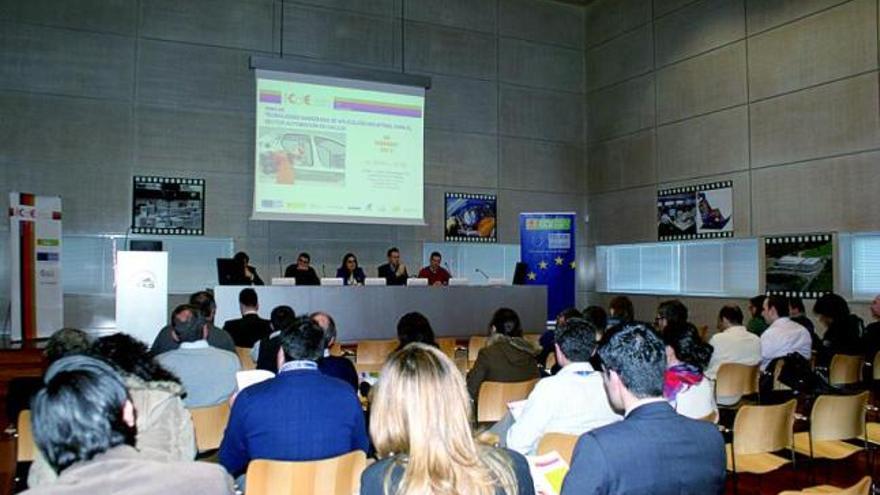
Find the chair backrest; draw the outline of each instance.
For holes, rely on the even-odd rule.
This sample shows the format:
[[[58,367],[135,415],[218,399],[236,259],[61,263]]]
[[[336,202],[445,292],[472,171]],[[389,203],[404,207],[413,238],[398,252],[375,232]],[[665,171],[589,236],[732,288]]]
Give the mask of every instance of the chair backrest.
[[[558,452],[563,459],[570,465],[573,452],[579,437],[578,435],[558,433],[546,433],[541,439],[538,445],[537,450],[538,455],[546,454],[554,451]]]
[[[468,347],[468,362],[472,363],[476,361],[479,351],[486,346],[487,340],[488,338],[485,336],[471,336],[469,340]]]
[[[801,491],[791,490],[787,490],[779,493],[779,495],[807,495],[819,493],[823,493],[829,495],[870,495],[871,492],[872,480],[870,476],[865,476],[857,483],[847,488],[836,489],[826,485],[807,488]]]
[[[252,461],[248,464],[245,495],[351,495],[359,491],[361,475],[366,465],[366,457],[363,451],[358,450],[332,458],[314,461],[295,462],[258,459]]]
[[[714,410],[705,416],[698,418],[696,418],[700,420],[712,423],[717,423],[719,419],[719,415],[717,410]]]
[[[399,343],[395,340],[364,340],[357,343],[356,364],[383,364],[387,358],[396,348]]]
[[[36,448],[33,435],[30,410],[25,409],[19,412],[16,426],[18,438],[17,439],[17,453],[16,457],[18,462],[29,462],[34,460],[35,450]]]
[[[736,397],[756,393],[758,390],[758,379],[760,372],[759,365],[748,365],[733,363],[722,363],[718,369],[715,384],[715,391],[716,399],[719,397]]]
[[[243,347],[236,347],[235,350],[239,358],[243,370],[251,370],[256,368],[256,364],[253,360],[250,354],[251,349]]]
[[[781,373],[784,363],[784,359],[778,359],[775,363],[773,373],[773,391],[784,390],[791,390],[791,388],[779,381],[779,377]]]
[[[540,346],[540,340],[541,334],[523,334],[523,338],[528,341],[532,343],[536,346]]]
[[[190,408],[196,440],[197,449],[202,452],[219,448],[230,414],[230,407],[227,401],[217,405],[198,408]]]
[[[455,360],[456,348],[456,337],[443,337],[441,338],[437,338],[436,341],[441,351],[445,353],[450,359]]]
[[[339,357],[344,356],[344,351],[341,344],[338,342],[334,342],[330,347],[329,351],[330,355]]]
[[[793,425],[796,400],[792,399],[782,404],[758,406],[750,405],[742,406],[738,411],[734,421],[733,432],[733,445],[735,454],[751,454],[773,452],[784,449],[791,449],[793,445]]]
[[[815,400],[810,417],[811,438],[815,441],[830,440],[843,440],[864,437],[865,433],[865,407],[867,403],[869,392],[864,391],[856,395],[821,395]]]
[[[880,380],[880,350],[876,354],[875,352],[872,362],[872,378],[875,380]]]
[[[862,369],[865,359],[861,356],[839,354],[835,354],[832,358],[829,369],[829,382],[833,385],[840,385],[857,383],[861,381],[862,377]]]
[[[482,383],[480,389],[477,404],[477,422],[490,422],[500,420],[508,411],[507,404],[511,402],[526,399],[534,387],[538,380],[537,378],[531,380],[519,382],[497,382],[487,381]]]

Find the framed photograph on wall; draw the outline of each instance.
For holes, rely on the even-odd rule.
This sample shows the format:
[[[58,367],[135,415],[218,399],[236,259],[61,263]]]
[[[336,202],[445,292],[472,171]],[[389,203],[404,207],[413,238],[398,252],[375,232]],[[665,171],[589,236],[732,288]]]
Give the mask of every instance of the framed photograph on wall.
[[[765,238],[765,290],[767,294],[775,294],[813,299],[834,291],[833,266],[833,236],[829,234],[803,235],[771,237]]]
[[[154,177],[156,176],[134,176],[133,181],[133,192],[131,232],[138,234],[173,235],[204,235],[205,179]]]
[[[658,240],[681,240],[732,237],[734,232],[733,209],[733,187],[732,180],[691,186],[658,190],[657,209]]]
[[[497,242],[497,196],[489,195],[465,193],[445,193],[445,241],[450,242]]]

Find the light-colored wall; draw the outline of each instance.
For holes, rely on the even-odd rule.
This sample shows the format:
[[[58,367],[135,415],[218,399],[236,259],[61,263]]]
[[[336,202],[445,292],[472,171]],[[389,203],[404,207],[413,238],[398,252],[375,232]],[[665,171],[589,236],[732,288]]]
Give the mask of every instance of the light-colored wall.
[[[336,267],[343,253],[353,251],[370,270],[382,261],[389,245],[399,245],[408,264],[419,265],[423,241],[442,241],[443,195],[447,190],[498,194],[499,243],[517,243],[519,211],[585,210],[584,8],[546,0],[183,0],[0,0],[0,191],[18,190],[63,197],[65,233],[123,233],[130,223],[131,178],[135,173],[206,178],[207,182],[206,236],[234,238],[236,249],[246,250],[265,279],[277,272],[278,255],[290,262],[300,250],[311,251],[314,264]],[[425,144],[425,207],[427,227],[403,227],[250,221],[254,135],[254,82],[247,63],[250,55],[279,55],[289,58],[430,75],[434,84],[427,97]],[[89,326],[92,317],[113,318],[113,298],[68,298],[66,321],[68,325]],[[0,302],[5,310],[8,299],[8,269],[4,262],[0,266]],[[8,224],[0,222],[0,260],[8,257]],[[585,232],[580,233],[579,246],[586,246]]]
[[[880,231],[880,163],[880,108],[878,104],[878,14],[875,0],[599,0],[586,9],[586,42],[588,145],[589,245],[656,241],[656,189],[719,180],[734,181],[734,219],[738,238],[790,233]],[[684,298],[699,324],[712,325],[723,300],[711,298]],[[652,320],[659,297],[634,297],[640,318]],[[592,292],[589,281],[579,301],[605,303],[609,296]],[[868,319],[867,305],[855,304],[856,312]]]

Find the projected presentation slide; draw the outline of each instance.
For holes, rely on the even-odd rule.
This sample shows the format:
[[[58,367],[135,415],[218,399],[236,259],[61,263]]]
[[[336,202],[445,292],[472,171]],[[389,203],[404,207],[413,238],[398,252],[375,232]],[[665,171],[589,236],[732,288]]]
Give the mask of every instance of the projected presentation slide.
[[[310,75],[257,70],[256,137],[254,219],[405,224],[423,224],[423,139],[424,89],[404,86]]]

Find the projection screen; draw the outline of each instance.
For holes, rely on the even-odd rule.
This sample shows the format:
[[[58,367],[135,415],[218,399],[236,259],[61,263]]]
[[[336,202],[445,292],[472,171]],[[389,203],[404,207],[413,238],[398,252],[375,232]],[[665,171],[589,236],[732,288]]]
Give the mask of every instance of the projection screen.
[[[415,225],[423,225],[423,155],[425,87],[311,74],[256,69],[256,132],[253,219]]]

